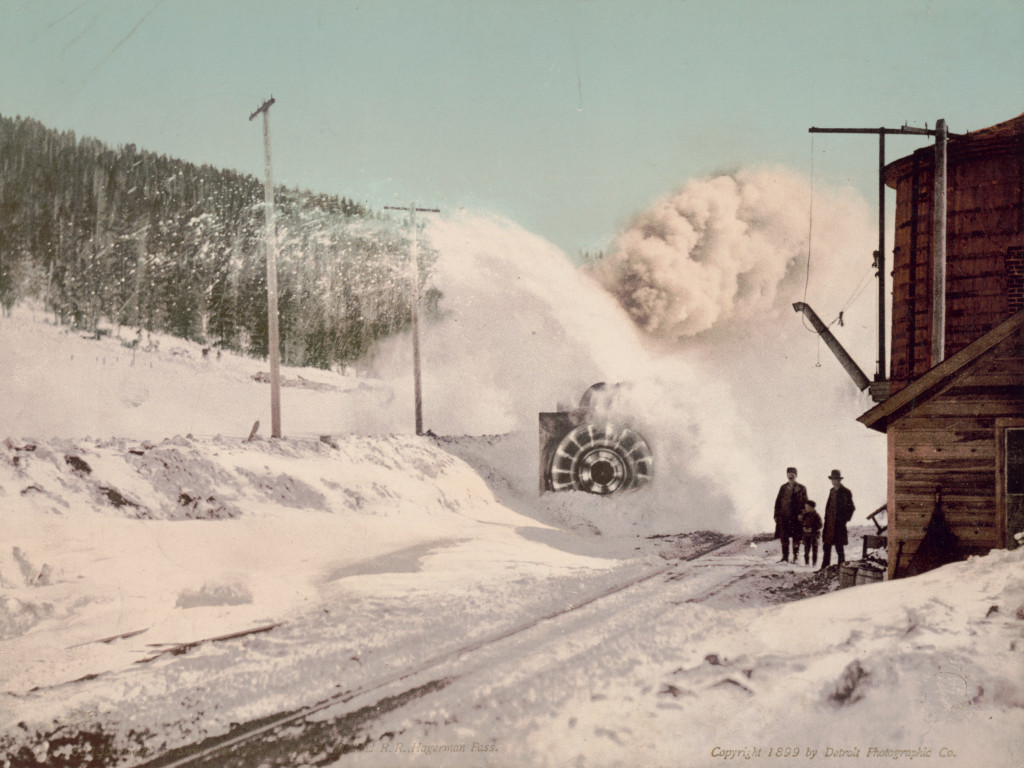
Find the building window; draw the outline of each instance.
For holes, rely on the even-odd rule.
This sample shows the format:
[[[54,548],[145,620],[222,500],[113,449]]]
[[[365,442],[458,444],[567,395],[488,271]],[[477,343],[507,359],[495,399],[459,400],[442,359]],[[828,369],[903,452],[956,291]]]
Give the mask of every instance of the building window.
[[[1010,550],[1024,545],[1024,428],[1007,428],[1005,432],[1005,500],[1007,520],[1007,545]]]

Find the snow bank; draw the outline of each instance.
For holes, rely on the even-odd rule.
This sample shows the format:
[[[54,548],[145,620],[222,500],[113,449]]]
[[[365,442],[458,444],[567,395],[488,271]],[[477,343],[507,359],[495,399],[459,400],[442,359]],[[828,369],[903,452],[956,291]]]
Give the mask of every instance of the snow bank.
[[[425,440],[412,437],[310,441],[191,440],[179,437],[156,444],[113,441],[4,442],[0,456],[5,551],[0,566],[5,599],[0,609],[0,633],[7,653],[24,661],[0,671],[0,688],[13,691],[56,684],[110,669],[110,646],[99,640],[136,632],[137,641],[118,643],[121,662],[154,645],[185,643],[284,619],[322,599],[322,585],[344,578],[393,570],[403,556],[417,572],[419,558],[469,539],[489,539],[480,528],[503,530],[513,540],[517,530],[541,526],[497,504],[488,488],[465,464]],[[385,555],[391,559],[374,568],[372,562]]]

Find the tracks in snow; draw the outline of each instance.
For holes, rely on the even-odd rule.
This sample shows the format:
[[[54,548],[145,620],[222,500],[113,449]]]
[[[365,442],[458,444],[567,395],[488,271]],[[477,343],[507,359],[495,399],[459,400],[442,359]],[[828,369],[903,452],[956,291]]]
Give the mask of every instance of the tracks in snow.
[[[405,671],[390,673],[355,690],[340,692],[309,706],[247,723],[226,734],[173,750],[141,764],[139,768],[177,768],[181,766],[227,766],[290,765],[296,749],[307,755],[307,761],[321,765],[366,747],[368,737],[359,735],[366,726],[385,713],[398,709],[480,671],[508,661],[512,645],[515,657],[523,654],[522,648],[545,648],[544,663],[550,663],[552,654],[560,655],[559,646],[571,635],[575,644],[571,653],[577,653],[581,645],[599,645],[602,639],[587,631],[601,615],[614,616],[630,605],[629,598],[662,576],[665,582],[681,580],[693,571],[686,566],[737,541],[735,537],[716,535],[699,540],[693,551],[674,556],[669,564],[594,593],[562,609],[534,617],[528,621],[428,659]],[[699,602],[736,580],[724,574],[708,585],[698,584],[689,602]]]

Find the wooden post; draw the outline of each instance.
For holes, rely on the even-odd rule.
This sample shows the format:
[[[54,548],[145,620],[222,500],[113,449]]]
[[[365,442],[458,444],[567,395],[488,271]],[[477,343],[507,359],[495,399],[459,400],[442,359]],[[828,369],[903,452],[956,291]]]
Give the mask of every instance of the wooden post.
[[[407,210],[410,218],[410,268],[412,285],[411,312],[411,325],[413,348],[414,404],[415,434],[419,436],[423,434],[421,370],[419,340],[419,281],[418,258],[418,245],[415,215],[416,211],[425,212],[441,213],[439,209],[416,208],[413,203],[407,208],[384,206],[388,210]]]
[[[268,300],[268,354],[270,367],[271,389],[271,438],[281,438],[280,393],[280,351],[277,282],[277,256],[275,219],[269,124],[269,108],[276,102],[272,96],[249,116],[251,122],[258,114],[263,113],[264,154],[265,158],[265,221],[266,233],[265,238]]]
[[[415,435],[423,435],[421,372],[419,338],[419,282],[417,234],[415,222],[415,206],[411,205],[409,210],[410,220],[410,258],[412,277],[411,327],[413,346]]]
[[[935,142],[933,207],[933,256],[932,307],[932,368],[944,360],[945,353],[946,277],[946,243],[947,187],[946,148],[947,136],[946,121],[940,118],[936,123]]]
[[[885,129],[879,129],[878,216],[879,225],[878,242],[878,249],[876,255],[876,263],[878,282],[878,352],[875,382],[881,382],[887,380],[886,351],[886,328],[885,305],[886,292],[885,269],[886,258],[885,251],[885,181],[884,177],[885,161]]]

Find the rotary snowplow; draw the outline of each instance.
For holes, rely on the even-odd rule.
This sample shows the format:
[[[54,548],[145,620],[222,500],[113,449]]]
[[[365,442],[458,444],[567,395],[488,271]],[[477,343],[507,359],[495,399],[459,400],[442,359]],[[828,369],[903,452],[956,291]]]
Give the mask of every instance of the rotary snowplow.
[[[649,443],[628,418],[623,417],[616,405],[622,384],[608,385],[602,382],[591,386],[584,394],[576,409],[539,413],[540,459],[540,492],[580,491],[605,496],[641,487],[651,482],[654,474],[654,457]]]

